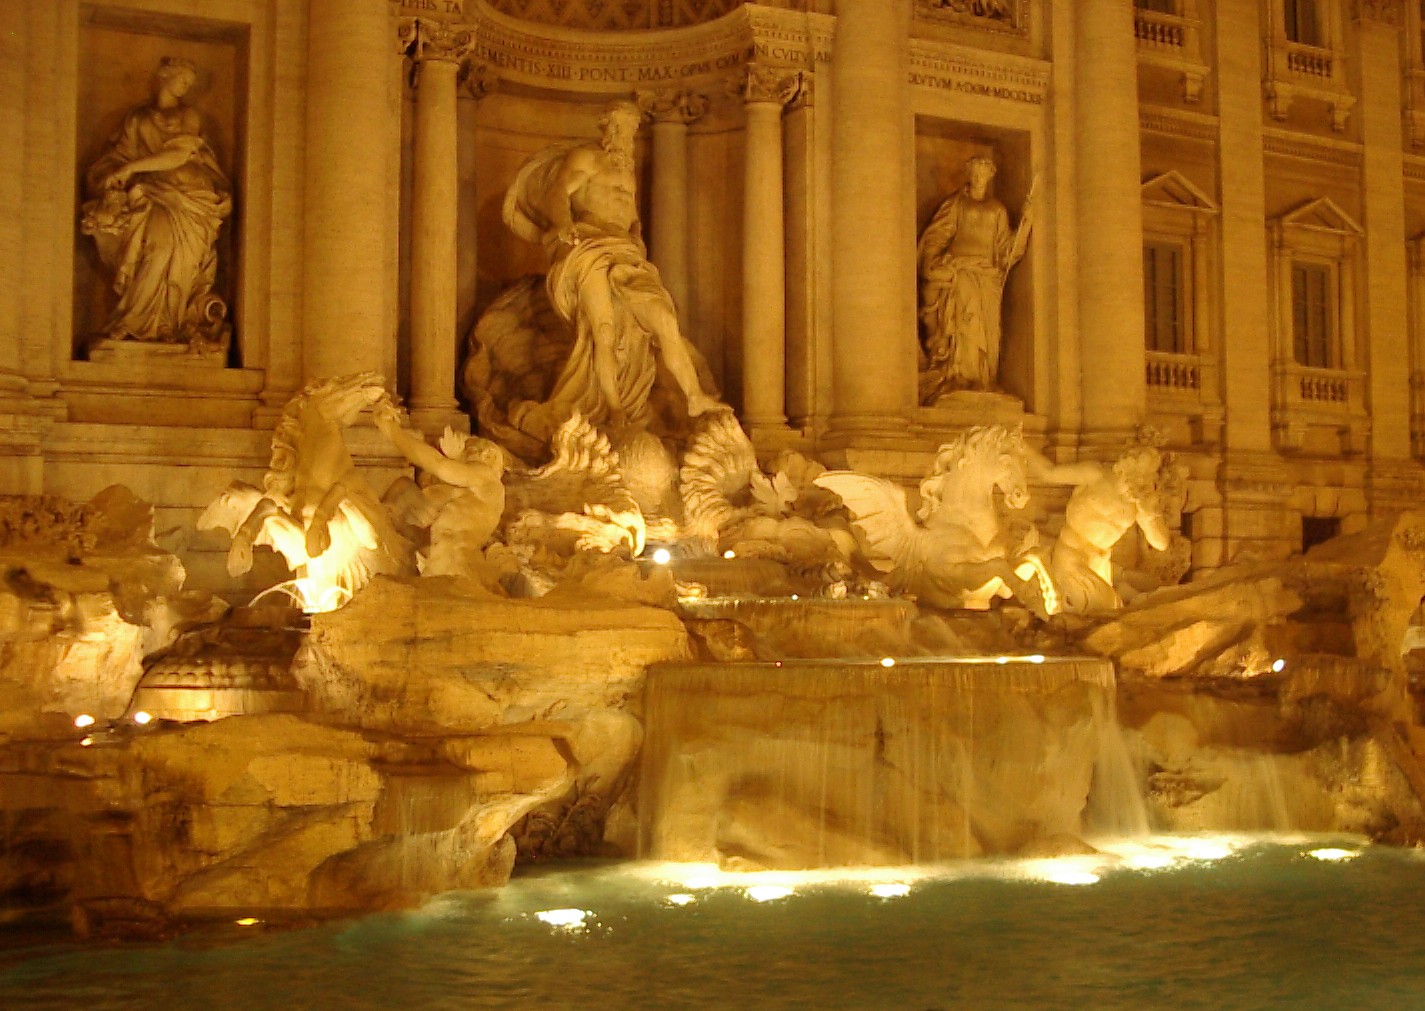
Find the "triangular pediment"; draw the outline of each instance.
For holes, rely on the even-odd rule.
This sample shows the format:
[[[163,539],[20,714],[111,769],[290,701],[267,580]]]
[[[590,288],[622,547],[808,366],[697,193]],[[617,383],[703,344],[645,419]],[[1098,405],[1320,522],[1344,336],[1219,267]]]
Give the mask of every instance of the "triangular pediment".
[[[1206,193],[1179,171],[1170,170],[1145,180],[1141,187],[1142,200],[1146,204],[1206,214],[1216,214],[1220,208]]]
[[[1305,203],[1276,219],[1284,226],[1292,226],[1341,235],[1361,236],[1364,230],[1329,197],[1320,197]]]

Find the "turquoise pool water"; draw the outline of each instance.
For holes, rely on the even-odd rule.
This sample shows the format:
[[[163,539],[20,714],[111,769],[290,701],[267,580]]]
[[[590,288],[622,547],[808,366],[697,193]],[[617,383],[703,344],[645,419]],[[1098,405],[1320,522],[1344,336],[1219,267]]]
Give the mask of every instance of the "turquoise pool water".
[[[49,1009],[565,1008],[594,1009],[1157,1009],[1425,1009],[1425,854],[1366,846],[1358,840],[1213,838],[1121,846],[1105,857],[1040,861],[978,861],[849,879],[814,876],[728,876],[685,865],[569,866],[519,878],[501,892],[443,896],[420,910],[284,932],[234,924],[163,944],[92,947],[10,931],[0,935],[0,1009]]]

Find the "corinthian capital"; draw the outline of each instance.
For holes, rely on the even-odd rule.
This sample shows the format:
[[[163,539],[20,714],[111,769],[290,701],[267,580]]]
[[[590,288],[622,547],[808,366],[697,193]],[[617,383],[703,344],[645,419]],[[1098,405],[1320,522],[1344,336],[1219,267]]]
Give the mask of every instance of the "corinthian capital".
[[[747,66],[745,76],[740,83],[739,91],[747,103],[772,103],[785,105],[795,100],[806,85],[806,76],[803,72],[774,67],[766,67],[753,64]]]
[[[637,92],[636,101],[641,111],[655,123],[670,122],[688,125],[705,115],[709,106],[709,98],[705,95],[685,89],[671,90]]]
[[[474,46],[474,33],[468,29],[440,21],[423,18],[402,20],[398,27],[399,52],[410,57],[417,64],[430,60],[438,60],[459,63]]]

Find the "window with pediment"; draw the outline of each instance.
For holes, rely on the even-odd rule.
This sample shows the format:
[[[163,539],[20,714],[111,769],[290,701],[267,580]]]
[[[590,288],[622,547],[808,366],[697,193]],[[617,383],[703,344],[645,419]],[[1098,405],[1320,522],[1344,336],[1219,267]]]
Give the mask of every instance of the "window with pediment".
[[[1196,441],[1202,441],[1214,431],[1213,419],[1220,416],[1217,357],[1214,349],[1211,271],[1215,225],[1219,210],[1215,201],[1181,172],[1174,170],[1152,176],[1142,184],[1144,271],[1144,335],[1149,401],[1154,412],[1188,417]]]
[[[1275,332],[1273,426],[1279,448],[1320,453],[1355,453],[1363,450],[1367,426],[1364,398],[1365,374],[1357,368],[1356,283],[1361,227],[1332,200],[1322,197],[1305,203],[1270,222],[1274,269]]]

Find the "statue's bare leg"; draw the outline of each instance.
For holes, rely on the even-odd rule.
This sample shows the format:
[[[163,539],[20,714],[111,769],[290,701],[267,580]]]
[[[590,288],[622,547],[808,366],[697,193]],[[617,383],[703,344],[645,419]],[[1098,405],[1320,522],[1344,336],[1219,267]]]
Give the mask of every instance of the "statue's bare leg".
[[[618,380],[618,351],[619,337],[614,323],[615,313],[612,295],[606,273],[593,271],[580,292],[580,310],[585,316],[590,327],[595,378],[608,408],[610,425],[619,426],[626,422],[626,405],[622,403]]]
[[[639,306],[636,310],[639,320],[656,338],[664,364],[684,393],[687,400],[689,417],[696,417],[708,412],[726,408],[726,406],[703,390],[686,341],[681,332],[676,315],[666,303],[651,303]]]

